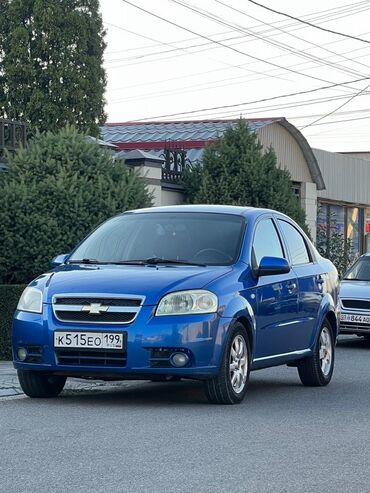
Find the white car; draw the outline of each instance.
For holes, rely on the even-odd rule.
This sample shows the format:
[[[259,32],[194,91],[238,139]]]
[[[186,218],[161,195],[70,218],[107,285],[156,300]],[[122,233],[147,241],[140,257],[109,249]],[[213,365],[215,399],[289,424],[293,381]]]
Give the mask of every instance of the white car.
[[[341,282],[339,295],[340,303],[340,334],[355,334],[370,339],[370,252],[359,258],[345,274]]]

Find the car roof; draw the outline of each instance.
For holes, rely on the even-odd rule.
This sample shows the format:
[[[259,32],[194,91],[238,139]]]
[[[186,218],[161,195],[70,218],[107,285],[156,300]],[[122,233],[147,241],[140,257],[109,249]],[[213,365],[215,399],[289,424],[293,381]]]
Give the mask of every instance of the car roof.
[[[201,204],[197,205],[176,205],[155,207],[126,211],[129,213],[139,213],[162,212],[195,212],[227,214],[239,215],[252,217],[260,215],[262,213],[272,213],[287,217],[282,213],[269,209],[246,207],[227,205],[216,205]]]

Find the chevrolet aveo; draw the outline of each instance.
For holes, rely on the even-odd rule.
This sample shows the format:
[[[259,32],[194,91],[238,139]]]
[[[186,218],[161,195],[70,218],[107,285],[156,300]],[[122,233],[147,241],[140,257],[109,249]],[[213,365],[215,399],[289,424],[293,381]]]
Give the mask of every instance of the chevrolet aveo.
[[[68,377],[109,380],[142,379],[149,380],[202,379],[207,398],[211,403],[232,404],[241,402],[247,390],[250,371],[285,364],[296,367],[303,385],[322,386],[329,384],[333,372],[335,343],[337,335],[337,271],[329,261],[321,257],[301,229],[287,216],[271,210],[226,206],[203,206],[163,207],[126,212],[110,219],[98,227],[69,254],[55,257],[51,271],[38,277],[23,292],[15,314],[12,337],[14,362],[23,391],[30,397],[54,397],[61,392]]]

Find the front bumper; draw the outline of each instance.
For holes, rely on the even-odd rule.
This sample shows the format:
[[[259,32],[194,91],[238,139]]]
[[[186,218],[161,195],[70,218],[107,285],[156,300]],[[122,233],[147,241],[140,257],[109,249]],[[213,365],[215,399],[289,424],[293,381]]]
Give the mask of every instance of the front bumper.
[[[340,320],[339,333],[342,334],[355,334],[359,335],[370,334],[370,314],[367,312],[358,312],[360,311],[353,312],[347,311],[342,308],[341,311],[341,315],[348,316],[350,317],[350,320]],[[367,322],[363,322],[364,319]]]
[[[216,314],[158,317],[154,317],[154,306],[143,306],[133,323],[125,325],[95,324],[71,323],[61,322],[56,319],[49,304],[45,304],[42,315],[17,311],[14,318],[12,338],[14,363],[15,369],[26,369],[75,376],[81,376],[93,378],[143,378],[150,375],[174,375],[192,378],[201,378],[217,374],[221,361],[225,339],[231,320],[230,318],[223,318]],[[125,353],[117,364],[117,354],[114,365],[109,358],[93,359],[87,362],[85,357],[78,362],[66,363],[54,348],[54,334],[56,330],[90,332],[101,331],[124,332],[126,341]],[[172,349],[186,352],[191,359],[187,367],[177,368],[165,362],[165,368],[152,357],[158,355],[158,349],[169,355]],[[25,362],[19,360],[17,353],[19,347],[29,348],[32,358]]]

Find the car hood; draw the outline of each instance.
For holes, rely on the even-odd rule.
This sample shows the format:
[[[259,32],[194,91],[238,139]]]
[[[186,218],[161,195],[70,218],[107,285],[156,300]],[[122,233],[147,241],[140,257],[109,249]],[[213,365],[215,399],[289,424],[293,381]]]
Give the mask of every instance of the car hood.
[[[355,298],[370,299],[370,281],[356,281],[344,280],[340,283],[340,287],[339,296],[342,298]]]
[[[119,266],[112,265],[108,266],[96,265],[66,265],[58,268],[49,277],[44,280],[44,302],[51,303],[54,295],[67,294],[131,295],[145,296],[145,305],[156,305],[162,296],[169,292],[191,289],[202,289],[209,283],[231,271],[232,267],[220,267],[174,266],[170,265],[154,266]]]

